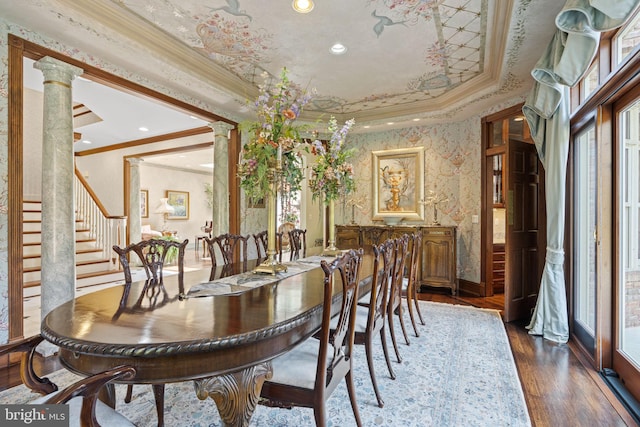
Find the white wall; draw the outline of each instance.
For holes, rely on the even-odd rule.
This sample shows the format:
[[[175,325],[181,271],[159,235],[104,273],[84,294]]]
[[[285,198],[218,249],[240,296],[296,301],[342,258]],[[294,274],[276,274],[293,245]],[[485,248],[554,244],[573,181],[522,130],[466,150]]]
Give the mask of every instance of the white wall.
[[[150,224],[153,230],[162,230],[163,215],[154,213],[161,198],[166,197],[166,190],[189,192],[189,220],[167,220],[167,230],[177,231],[177,235],[181,240],[189,238],[190,244],[195,241],[195,235],[204,233],[199,229],[207,222],[212,220],[212,209],[208,207],[207,200],[204,188],[205,183],[212,183],[213,175],[209,174],[195,173],[172,169],[142,162],[140,166],[140,188],[148,190],[149,197],[149,218],[141,218],[141,225]]]

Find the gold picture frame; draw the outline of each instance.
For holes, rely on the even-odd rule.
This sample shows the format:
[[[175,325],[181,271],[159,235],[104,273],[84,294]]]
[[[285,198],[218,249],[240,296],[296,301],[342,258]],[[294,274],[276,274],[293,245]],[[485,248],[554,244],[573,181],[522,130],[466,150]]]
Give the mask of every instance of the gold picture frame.
[[[166,190],[167,203],[174,208],[174,212],[168,215],[167,214],[167,219],[174,220],[189,220],[189,192],[182,191]]]
[[[148,190],[140,190],[140,198],[141,218],[148,218],[149,216],[148,201]]]
[[[383,220],[388,223],[402,220],[421,221],[425,219],[421,203],[424,198],[424,147],[415,147],[411,148],[372,151],[373,220]]]

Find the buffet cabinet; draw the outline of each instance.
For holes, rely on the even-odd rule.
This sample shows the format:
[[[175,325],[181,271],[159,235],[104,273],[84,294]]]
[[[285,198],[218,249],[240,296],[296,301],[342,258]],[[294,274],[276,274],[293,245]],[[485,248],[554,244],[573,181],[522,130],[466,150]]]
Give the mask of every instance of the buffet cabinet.
[[[395,238],[403,235],[418,232],[422,233],[422,246],[419,261],[419,279],[421,287],[449,288],[453,296],[457,294],[456,265],[456,228],[445,226],[413,226],[405,225],[395,226],[373,225],[369,226],[349,225],[336,225],[336,246],[340,249],[349,249],[380,244],[389,238]]]

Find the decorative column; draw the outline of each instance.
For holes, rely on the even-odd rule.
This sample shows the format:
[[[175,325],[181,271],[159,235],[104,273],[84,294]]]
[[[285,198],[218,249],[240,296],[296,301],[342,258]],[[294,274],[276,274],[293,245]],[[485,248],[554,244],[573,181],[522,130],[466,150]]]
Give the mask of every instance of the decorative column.
[[[55,307],[74,298],[76,285],[75,242],[74,160],[73,151],[72,80],[82,73],[82,69],[49,57],[45,57],[35,63],[34,68],[41,70],[44,76],[42,171],[41,270],[41,313],[43,318]]]
[[[217,235],[229,232],[229,202],[230,194],[229,190],[228,145],[228,132],[234,127],[226,122],[217,121],[208,124],[214,130],[214,161],[213,196],[213,226],[212,235]]]
[[[139,164],[145,160],[138,158],[128,158],[129,168],[129,201],[128,224],[128,238],[129,243],[135,243],[141,241],[141,213],[140,208],[141,204],[140,195],[140,175]],[[150,209],[148,205],[146,209]]]

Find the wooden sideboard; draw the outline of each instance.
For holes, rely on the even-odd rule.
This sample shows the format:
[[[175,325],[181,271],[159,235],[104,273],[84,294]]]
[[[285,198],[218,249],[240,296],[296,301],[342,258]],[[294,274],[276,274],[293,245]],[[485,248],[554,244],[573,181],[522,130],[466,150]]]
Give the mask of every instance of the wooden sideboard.
[[[419,261],[420,269],[419,279],[421,286],[449,288],[453,296],[457,294],[456,266],[456,228],[445,226],[417,226],[403,225],[395,226],[373,225],[369,226],[349,225],[336,225],[336,246],[340,249],[348,249],[383,243],[386,239],[399,237],[403,235],[418,232],[422,232],[422,248]]]

